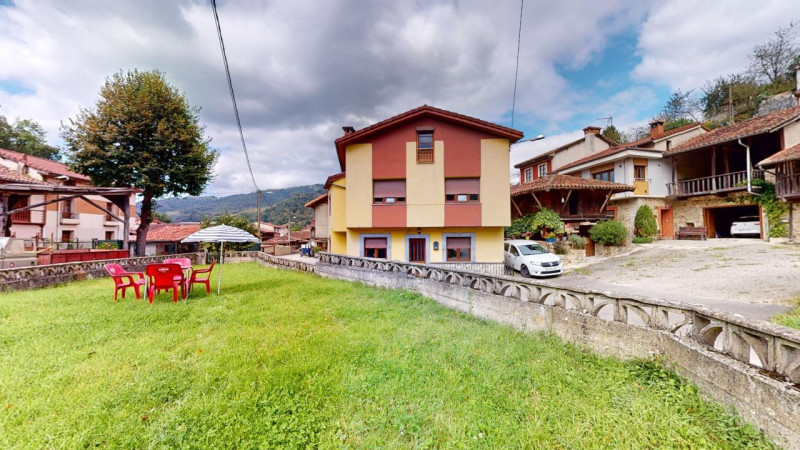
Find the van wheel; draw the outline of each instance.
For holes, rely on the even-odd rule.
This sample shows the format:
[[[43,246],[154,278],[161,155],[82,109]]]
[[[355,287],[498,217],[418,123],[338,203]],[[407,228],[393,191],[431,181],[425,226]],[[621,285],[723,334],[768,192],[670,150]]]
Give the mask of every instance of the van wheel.
[[[529,271],[527,267],[524,265],[523,264],[520,268],[520,272],[523,277],[528,278],[531,276]]]

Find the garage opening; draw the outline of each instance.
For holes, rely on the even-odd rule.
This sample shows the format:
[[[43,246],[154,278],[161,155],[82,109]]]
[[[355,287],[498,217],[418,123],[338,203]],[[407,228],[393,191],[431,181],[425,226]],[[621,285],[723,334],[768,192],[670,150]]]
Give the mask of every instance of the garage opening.
[[[739,205],[737,206],[706,208],[704,210],[705,225],[708,230],[708,237],[725,238],[760,238],[761,223],[760,218],[759,205]],[[738,229],[743,233],[735,236],[731,236],[731,227],[734,222],[750,222],[749,226],[744,226]]]

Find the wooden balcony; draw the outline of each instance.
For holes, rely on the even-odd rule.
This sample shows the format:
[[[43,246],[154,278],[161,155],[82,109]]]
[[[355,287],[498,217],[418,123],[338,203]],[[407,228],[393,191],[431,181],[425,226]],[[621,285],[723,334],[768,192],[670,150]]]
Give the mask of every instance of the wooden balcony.
[[[747,171],[739,171],[713,176],[684,180],[667,184],[669,195],[671,197],[684,197],[713,194],[737,191],[746,190],[747,175]],[[752,179],[763,179],[764,174],[763,171],[752,169]]]
[[[44,215],[43,211],[33,210],[26,210],[15,213],[11,215],[11,219],[12,223],[17,224],[43,224]]]
[[[800,174],[796,174],[792,175],[778,175],[776,178],[776,185],[775,183],[776,195],[779,197],[790,199],[800,199]]]

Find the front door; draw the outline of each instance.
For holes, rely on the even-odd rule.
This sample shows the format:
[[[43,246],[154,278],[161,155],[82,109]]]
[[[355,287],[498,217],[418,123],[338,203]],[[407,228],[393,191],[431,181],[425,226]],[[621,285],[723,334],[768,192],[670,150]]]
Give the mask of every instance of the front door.
[[[660,209],[660,225],[661,235],[662,239],[674,239],[673,211],[673,210],[671,209]]]
[[[426,263],[426,239],[422,238],[413,238],[409,240],[409,262],[418,263]]]

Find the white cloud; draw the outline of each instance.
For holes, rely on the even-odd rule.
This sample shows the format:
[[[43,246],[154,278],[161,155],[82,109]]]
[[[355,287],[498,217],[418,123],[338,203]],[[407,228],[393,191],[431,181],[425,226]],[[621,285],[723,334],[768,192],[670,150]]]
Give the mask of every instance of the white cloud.
[[[634,70],[635,78],[686,90],[700,87],[707,80],[743,70],[747,65],[750,54],[754,45],[768,40],[774,31],[792,21],[800,19],[800,12],[796,0],[766,0],[755,2],[751,0],[719,0],[698,2],[694,0],[676,0],[656,4],[641,28],[641,33],[638,46],[643,60]]]
[[[319,182],[338,169],[332,140],[341,134],[341,124],[360,127],[425,103],[495,121],[508,117],[511,101],[519,6],[518,2],[451,1],[447,0],[366,2],[349,0],[319,2],[310,0],[258,2],[220,2],[219,11],[245,133],[259,185],[264,188]],[[209,3],[201,0],[117,2],[94,0],[51,1],[17,0],[14,6],[0,7],[0,61],[0,80],[25,86],[29,93],[10,93],[0,89],[0,114],[33,118],[43,123],[52,142],[58,143],[58,123],[76,115],[80,106],[91,106],[105,77],[121,69],[162,69],[170,81],[187,94],[190,102],[203,108],[200,115],[214,146],[223,151],[216,170],[218,175],[208,192],[251,191],[232,115]],[[534,120],[555,123],[573,116],[578,101],[555,67],[580,68],[602,51],[609,35],[635,23],[643,13],[639,2],[615,0],[598,7],[590,0],[561,2],[526,2],[520,66],[516,125],[522,127]]]

